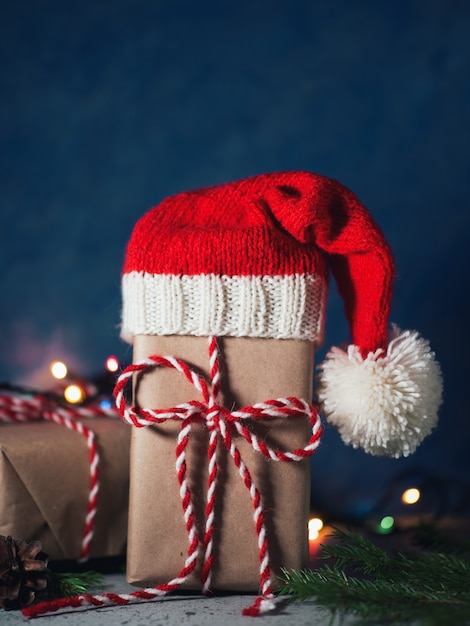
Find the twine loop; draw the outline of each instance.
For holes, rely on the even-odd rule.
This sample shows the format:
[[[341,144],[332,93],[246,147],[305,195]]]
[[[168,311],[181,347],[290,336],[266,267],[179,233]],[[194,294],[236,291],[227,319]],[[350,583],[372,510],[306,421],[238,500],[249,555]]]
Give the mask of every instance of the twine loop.
[[[130,604],[147,601],[153,601],[179,588],[195,571],[201,546],[196,526],[193,497],[187,479],[186,452],[193,424],[204,424],[208,432],[208,475],[206,505],[206,523],[202,541],[203,559],[201,579],[203,593],[209,594],[214,562],[213,545],[215,496],[218,469],[216,455],[218,444],[223,445],[231,457],[249,493],[252,502],[254,523],[258,540],[260,575],[260,594],[251,606],[243,610],[243,615],[256,616],[275,609],[265,518],[261,495],[234,441],[234,435],[240,435],[258,452],[268,459],[284,462],[297,462],[312,455],[318,447],[322,431],[321,423],[315,406],[303,400],[292,397],[271,400],[231,411],[223,406],[220,387],[219,354],[215,336],[209,338],[210,382],[188,366],[185,361],[169,356],[152,356],[128,366],[120,375],[115,385],[114,394],[117,409],[123,421],[137,428],[152,426],[171,420],[179,421],[181,425],[177,438],[175,467],[180,489],[180,495],[188,538],[187,556],[183,567],[176,577],[164,584],[126,594],[107,593],[100,595],[83,594],[74,598],[65,598],[51,601],[26,608],[22,613],[27,617],[35,617],[70,607],[75,609]],[[135,375],[149,372],[156,367],[164,367],[174,369],[182,374],[202,394],[202,400],[194,400],[166,409],[151,409],[132,406],[125,399],[125,389]],[[255,421],[272,418],[309,419],[311,433],[307,445],[289,452],[268,445],[247,427],[248,420]]]
[[[260,567],[260,586],[262,603],[248,609],[250,615],[259,613],[261,607],[273,598],[267,536],[262,498],[234,441],[234,435],[239,434],[258,452],[268,459],[286,462],[298,461],[313,454],[319,445],[322,429],[316,407],[303,400],[291,397],[272,400],[231,411],[223,406],[220,389],[219,356],[216,339],[209,337],[209,355],[211,366],[211,379],[210,383],[183,361],[170,356],[152,356],[137,362],[124,370],[117,382],[115,389],[116,405],[121,416],[126,422],[140,428],[160,424],[168,420],[180,420],[181,426],[176,447],[176,469],[180,487],[184,518],[187,522],[188,537],[190,541],[185,566],[177,578],[178,586],[188,578],[196,567],[196,558],[199,547],[194,522],[194,503],[186,476],[186,449],[193,423],[204,423],[209,433],[208,458],[209,471],[206,510],[206,528],[203,542],[204,558],[201,576],[203,592],[207,593],[210,589],[213,560],[213,517],[217,471],[216,451],[218,443],[222,443],[231,456],[236,467],[250,494],[253,503],[255,524],[258,540]],[[136,373],[142,374],[156,367],[165,367],[177,370],[202,394],[203,401],[192,400],[169,409],[148,409],[128,405],[124,396],[124,391],[128,383]],[[311,435],[307,446],[291,451],[285,451],[269,446],[248,428],[247,420],[262,420],[271,418],[308,418],[311,426]]]

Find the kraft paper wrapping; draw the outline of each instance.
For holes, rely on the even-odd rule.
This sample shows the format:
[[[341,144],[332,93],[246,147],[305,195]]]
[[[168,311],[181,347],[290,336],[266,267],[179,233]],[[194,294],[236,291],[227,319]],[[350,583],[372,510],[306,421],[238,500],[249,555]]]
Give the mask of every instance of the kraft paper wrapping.
[[[0,534],[26,540],[41,540],[43,550],[52,559],[75,559],[79,557],[87,510],[90,481],[89,453],[85,439],[81,434],[50,422],[18,423],[0,426]],[[125,553],[127,530],[130,428],[118,419],[106,418],[80,419],[86,427],[94,432],[100,457],[98,506],[90,552],[90,557],[116,556]]]
[[[184,565],[189,544],[183,516],[175,465],[175,445],[180,423],[172,420],[161,425],[131,430],[131,473],[127,565],[127,578],[131,584],[146,586],[166,583],[176,576]],[[222,391],[226,408],[233,409],[280,397],[295,396],[310,401],[312,392],[313,345],[306,341],[242,338],[219,338]],[[301,569],[308,564],[308,541],[307,532],[310,492],[310,459],[289,463],[268,460],[255,452],[243,438],[236,436],[235,442],[262,496],[265,509],[271,564],[275,575],[281,567]],[[219,446],[219,466],[214,544],[213,590],[257,591],[259,586],[259,552],[250,496],[229,455]],[[196,389],[177,371],[160,367],[141,376],[135,383],[135,397],[139,406],[147,408],[168,408],[193,399],[201,399]],[[209,378],[208,340],[204,337],[177,337],[137,336],[134,341],[134,361],[156,354],[182,359]],[[190,434],[187,462],[189,484],[196,501],[196,514],[201,539],[203,534],[207,476],[207,432],[198,424]],[[253,430],[269,444],[288,450],[306,446],[310,434],[308,420],[278,418],[253,425]],[[184,585],[185,589],[200,589],[200,560],[196,571]]]

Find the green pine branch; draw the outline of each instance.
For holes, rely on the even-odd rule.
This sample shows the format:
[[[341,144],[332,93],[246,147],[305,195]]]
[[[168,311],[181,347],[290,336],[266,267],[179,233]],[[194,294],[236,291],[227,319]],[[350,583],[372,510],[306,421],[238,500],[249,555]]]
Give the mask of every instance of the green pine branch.
[[[432,552],[440,552],[448,554],[454,554],[470,562],[470,540],[456,540],[437,530],[432,526],[428,524],[424,524],[413,529],[413,538],[415,545]]]
[[[436,626],[454,624],[470,624],[470,560],[451,553],[427,551],[414,554],[398,554],[392,557],[358,533],[346,532],[336,529],[333,537],[339,542],[322,546],[322,558],[329,560],[316,570],[282,571],[280,595],[286,596],[292,601],[304,601],[312,599],[320,605],[342,615],[350,613],[356,616],[363,625],[369,620],[395,624],[415,622],[419,624]],[[437,540],[434,544],[442,550],[443,543]]]
[[[93,571],[89,571],[74,573],[58,573],[49,571],[50,575],[54,585],[54,596],[63,598],[68,597],[72,597],[86,593],[92,588],[99,586],[103,578],[100,572]]]

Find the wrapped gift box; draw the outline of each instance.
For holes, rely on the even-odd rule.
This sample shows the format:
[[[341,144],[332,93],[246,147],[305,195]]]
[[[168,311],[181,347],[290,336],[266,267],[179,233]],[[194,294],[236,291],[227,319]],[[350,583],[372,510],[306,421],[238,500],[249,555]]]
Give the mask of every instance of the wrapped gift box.
[[[180,571],[186,559],[188,543],[175,467],[175,445],[180,423],[170,420],[162,425],[133,429],[131,444],[131,477],[127,567],[128,582],[145,586],[166,583]],[[221,383],[225,408],[233,409],[280,397],[293,396],[309,400],[311,396],[313,369],[313,345],[307,341],[242,338],[218,339],[221,356]],[[294,464],[268,460],[253,450],[242,437],[236,437],[235,442],[263,498],[271,564],[275,575],[281,567],[300,569],[308,564],[308,543],[307,532],[310,490],[310,464],[308,458]],[[213,583],[213,589],[239,591],[257,591],[259,586],[259,552],[250,496],[230,456],[219,445],[218,458],[219,470],[216,494]],[[137,405],[147,408],[168,408],[200,397],[198,392],[178,371],[157,367],[134,382]],[[134,362],[154,354],[170,355],[183,360],[209,378],[208,341],[206,337],[181,336],[142,336],[134,338]],[[207,433],[202,425],[196,425],[191,432],[187,458],[188,480],[193,493],[200,538],[203,534],[207,476]],[[305,446],[309,438],[310,428],[306,419],[275,418],[250,424],[250,428],[269,445],[290,451]],[[200,590],[200,563],[183,587]]]
[[[135,361],[153,354],[172,355],[208,372],[207,335],[221,338],[225,408],[229,410],[289,395],[309,401],[312,387],[313,349],[323,343],[329,274],[333,275],[342,298],[352,340],[347,349],[330,349],[320,371],[318,399],[327,420],[338,428],[345,442],[373,454],[396,456],[410,454],[435,425],[442,392],[441,372],[427,343],[416,332],[388,330],[394,272],[393,257],[380,229],[358,198],[337,181],[306,171],[270,173],[168,196],[139,219],[128,242],[122,276],[123,303],[121,337],[134,344]],[[180,573],[188,547],[174,467],[177,425],[171,422],[132,433],[128,572],[130,582],[144,585],[165,583]],[[309,463],[279,463],[260,457],[244,440],[236,442],[265,503],[268,540],[275,573],[280,566],[299,569],[306,563],[309,483]],[[258,586],[258,554],[250,499],[230,458],[220,455],[221,474],[216,502],[214,588],[250,591]],[[197,397],[197,393],[177,371],[160,369],[136,377],[136,400],[141,408],[167,409]],[[190,485],[197,500],[196,512],[202,536],[205,486],[207,474],[207,435],[202,424],[197,433],[191,433],[188,467]],[[308,443],[307,425],[291,417],[278,421],[255,422],[250,426],[281,448],[300,448]],[[192,545],[182,577],[192,587],[199,583],[185,578],[191,570],[196,541]],[[262,601],[271,599],[263,568]],[[188,512],[189,530],[193,531],[192,518]]]
[[[28,540],[41,540],[44,551],[53,559],[75,559],[79,557],[84,531],[90,485],[90,465],[89,452],[85,438],[79,433],[54,423],[45,421],[0,425],[0,534]],[[129,450],[130,428],[118,419],[98,417],[79,420],[95,434],[100,459],[98,504],[93,537],[90,550],[90,557],[118,556],[125,553],[127,529],[129,466]]]

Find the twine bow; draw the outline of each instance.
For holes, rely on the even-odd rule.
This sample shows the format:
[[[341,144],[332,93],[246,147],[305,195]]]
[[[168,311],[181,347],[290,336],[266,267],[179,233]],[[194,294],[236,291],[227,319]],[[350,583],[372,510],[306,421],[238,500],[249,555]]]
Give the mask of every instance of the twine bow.
[[[138,602],[154,600],[175,590],[188,579],[195,569],[200,548],[195,518],[193,497],[187,479],[186,452],[192,427],[196,422],[205,424],[209,433],[208,452],[208,481],[205,532],[203,538],[203,565],[201,571],[201,581],[204,594],[210,590],[213,562],[213,545],[215,490],[218,470],[216,456],[218,442],[222,443],[231,456],[240,476],[249,492],[253,504],[255,526],[258,540],[260,571],[260,594],[253,605],[243,610],[244,615],[255,616],[274,609],[271,572],[264,512],[260,493],[233,440],[233,434],[238,433],[260,454],[275,461],[295,462],[312,455],[318,447],[322,431],[322,427],[316,408],[303,400],[296,398],[279,398],[232,411],[227,410],[221,403],[219,362],[219,354],[215,337],[209,337],[210,383],[181,360],[170,356],[152,356],[141,360],[126,368],[118,378],[114,392],[117,408],[124,422],[140,428],[162,423],[168,420],[180,420],[181,424],[176,446],[176,470],[189,545],[184,566],[177,576],[167,583],[128,594],[117,594],[109,593],[98,596],[87,594],[70,599],[62,599],[27,608],[22,613],[28,617],[56,611],[67,606],[87,608],[93,606],[126,605]],[[148,371],[156,367],[165,367],[174,369],[182,374],[202,394],[202,401],[195,400],[167,409],[147,409],[128,405],[124,395],[125,388],[135,374]],[[245,424],[248,419],[266,419],[275,418],[308,418],[311,426],[311,436],[306,446],[292,451],[283,451],[269,446],[248,429]]]

